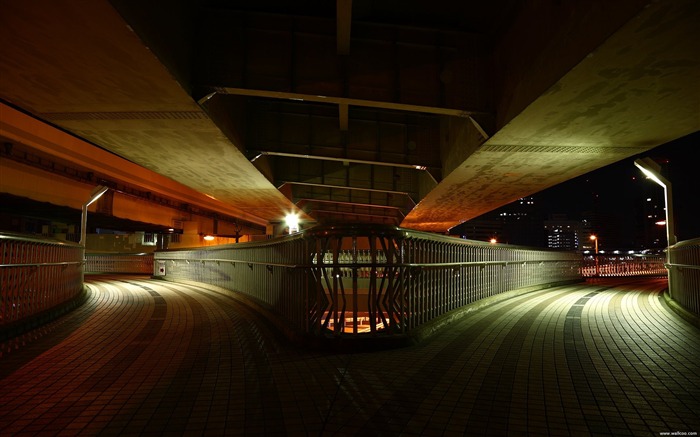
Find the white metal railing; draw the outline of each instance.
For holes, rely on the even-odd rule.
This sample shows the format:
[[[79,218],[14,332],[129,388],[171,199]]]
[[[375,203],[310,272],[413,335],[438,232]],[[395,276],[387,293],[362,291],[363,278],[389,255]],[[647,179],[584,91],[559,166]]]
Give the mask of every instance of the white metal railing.
[[[700,238],[680,242],[670,247],[669,247],[667,268],[669,269],[669,287],[671,298],[687,310],[700,316]]]
[[[582,276],[587,277],[610,277],[633,276],[664,276],[668,273],[664,264],[666,257],[663,255],[641,254],[635,254],[605,255],[600,254],[584,256],[581,271]]]
[[[272,308],[302,332],[320,335],[399,334],[408,332],[445,313],[481,299],[514,289],[580,280],[581,256],[575,253],[490,244],[391,227],[366,226],[316,227],[303,233],[270,241],[220,246],[191,250],[156,251],[154,275],[173,281],[188,280],[207,283],[243,293]]]
[[[85,273],[119,273],[142,274],[152,274],[154,269],[153,264],[153,253],[137,253],[133,254],[121,253],[87,253],[85,257]]]
[[[16,234],[0,233],[0,330],[19,324],[76,298],[82,293],[83,283],[83,248],[76,244]]]

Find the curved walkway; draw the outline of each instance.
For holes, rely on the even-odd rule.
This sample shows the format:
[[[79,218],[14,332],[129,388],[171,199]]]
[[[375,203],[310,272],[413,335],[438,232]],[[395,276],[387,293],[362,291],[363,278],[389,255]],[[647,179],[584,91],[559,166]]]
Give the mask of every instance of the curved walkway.
[[[608,280],[535,292],[479,310],[420,345],[387,351],[346,355],[300,350],[282,340],[249,310],[227,295],[189,285],[122,276],[118,277],[89,277],[90,298],[87,303],[67,316],[17,340],[18,344],[4,347],[0,359],[0,435],[377,435],[661,435],[666,432],[700,432],[700,331],[666,308],[661,293],[665,280]]]

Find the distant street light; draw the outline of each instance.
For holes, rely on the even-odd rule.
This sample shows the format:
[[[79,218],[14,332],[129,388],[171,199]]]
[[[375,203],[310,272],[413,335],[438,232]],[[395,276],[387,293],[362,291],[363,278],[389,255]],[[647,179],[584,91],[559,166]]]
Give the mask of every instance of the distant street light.
[[[596,235],[591,235],[590,238],[595,244],[595,253],[598,254],[598,239]]]
[[[82,205],[81,229],[81,233],[80,244],[85,248],[86,244],[87,224],[87,212],[89,206],[100,198],[109,188],[101,185],[94,188],[91,193],[88,201]]]
[[[673,213],[672,190],[671,183],[661,175],[661,167],[649,157],[636,159],[633,164],[640,169],[647,177],[663,187],[665,200],[666,224],[667,243],[669,247],[675,244],[676,240]],[[671,269],[668,267],[668,283],[669,295],[673,297],[671,286]],[[666,262],[670,265],[670,251],[667,247],[666,254]]]
[[[599,276],[599,267],[598,252],[599,254],[598,245],[598,237],[595,235],[591,235],[590,238],[595,244],[595,258],[596,276]]]

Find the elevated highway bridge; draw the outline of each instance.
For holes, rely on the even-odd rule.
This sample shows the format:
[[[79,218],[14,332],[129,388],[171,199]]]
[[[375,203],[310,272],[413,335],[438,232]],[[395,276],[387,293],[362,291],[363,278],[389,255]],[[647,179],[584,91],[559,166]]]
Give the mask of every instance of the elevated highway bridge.
[[[288,3],[283,1],[235,2],[216,1],[144,3],[126,0],[13,2],[2,0],[0,19],[0,137],[3,143],[2,193],[78,209],[94,185],[103,184],[115,189],[100,207],[114,216],[169,228],[198,213],[208,222],[235,223],[239,233],[269,232],[289,212],[300,213],[303,225],[368,222],[443,233],[454,226],[524,196],[694,132],[700,130],[700,62],[698,58],[700,7],[694,0],[563,3],[555,2],[358,1]]]
[[[580,254],[477,242],[435,235],[509,202],[700,130],[700,3],[694,0],[589,2],[470,1],[229,1],[43,0],[28,2],[0,0],[0,213],[77,214],[98,184],[111,189],[91,207],[91,226],[157,232],[175,228],[201,235],[262,236],[264,241],[154,252],[146,263],[143,254],[87,254],[88,244],[0,232],[0,434],[196,434],[427,435],[438,434],[629,435],[698,432],[700,401],[698,316],[700,312],[700,239],[684,241],[667,248],[667,256],[584,266]],[[353,355],[298,347],[279,333],[314,346],[372,346]],[[303,232],[277,239],[283,217],[293,211],[301,215]],[[87,268],[119,269],[133,263],[142,275],[93,276]]]

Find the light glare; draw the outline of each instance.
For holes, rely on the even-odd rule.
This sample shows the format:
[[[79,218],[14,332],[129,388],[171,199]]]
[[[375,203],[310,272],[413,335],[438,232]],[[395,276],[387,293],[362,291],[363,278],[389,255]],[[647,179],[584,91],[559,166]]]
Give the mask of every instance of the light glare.
[[[285,217],[285,221],[289,229],[289,234],[295,233],[299,231],[299,217],[295,214],[289,214]]]

